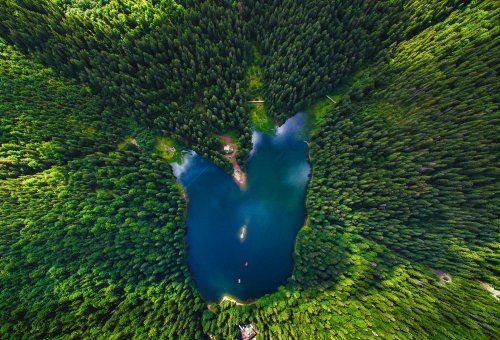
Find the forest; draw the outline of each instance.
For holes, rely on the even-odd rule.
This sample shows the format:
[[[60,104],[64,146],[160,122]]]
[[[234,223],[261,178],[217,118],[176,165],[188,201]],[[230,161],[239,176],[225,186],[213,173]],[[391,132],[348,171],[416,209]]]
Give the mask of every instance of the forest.
[[[3,0],[0,4],[0,262],[0,337],[6,339],[31,338],[102,338],[233,339],[239,336],[238,324],[253,323],[259,338],[383,338],[492,339],[500,337],[499,273],[500,257],[500,113],[500,4],[493,0],[334,0],[239,0]],[[243,168],[252,148],[252,130],[271,130],[299,111],[307,112],[313,126],[308,144],[311,171],[306,198],[307,219],[297,235],[293,256],[294,266],[288,282],[274,292],[247,303],[206,303],[198,291],[187,262],[186,221],[188,206],[184,190],[174,177],[169,160],[156,146],[163,141],[174,141],[177,148],[192,149],[230,173],[232,168],[219,137],[225,133],[234,137],[238,147],[237,160]]]

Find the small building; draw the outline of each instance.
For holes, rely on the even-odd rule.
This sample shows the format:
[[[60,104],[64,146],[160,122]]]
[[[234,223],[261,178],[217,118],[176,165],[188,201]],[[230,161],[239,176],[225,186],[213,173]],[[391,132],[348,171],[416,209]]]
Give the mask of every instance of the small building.
[[[225,145],[224,148],[224,152],[229,154],[232,153],[233,153],[234,149],[231,145]]]
[[[242,340],[250,340],[254,338],[257,334],[252,324],[243,325],[239,324],[241,325],[238,325],[241,334],[240,335]]]

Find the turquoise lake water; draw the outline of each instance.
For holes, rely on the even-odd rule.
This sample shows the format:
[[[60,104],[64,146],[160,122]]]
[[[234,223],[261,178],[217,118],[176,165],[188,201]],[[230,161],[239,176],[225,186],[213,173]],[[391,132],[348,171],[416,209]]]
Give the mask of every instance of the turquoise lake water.
[[[175,174],[187,192],[189,203],[187,227],[188,262],[200,293],[208,301],[218,301],[225,293],[242,300],[253,299],[274,291],[290,277],[293,265],[293,249],[297,233],[305,220],[305,196],[310,167],[307,160],[307,150],[304,114],[298,114],[288,120],[272,134],[253,132],[253,150],[246,164],[247,182],[247,189],[242,192],[231,176],[204,158],[192,152],[185,155],[182,165],[173,164]]]

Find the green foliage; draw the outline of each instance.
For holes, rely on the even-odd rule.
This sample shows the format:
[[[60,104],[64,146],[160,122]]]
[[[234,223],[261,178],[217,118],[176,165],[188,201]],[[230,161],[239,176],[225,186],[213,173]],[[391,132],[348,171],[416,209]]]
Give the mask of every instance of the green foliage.
[[[156,138],[155,151],[163,158],[169,161],[173,162],[182,163],[182,157],[181,150],[180,146],[171,139],[165,136],[161,136]]]
[[[138,132],[135,137],[135,140],[138,146],[143,150],[150,153],[151,152],[155,149],[156,145],[156,139],[155,135],[151,130],[145,129]]]
[[[236,338],[238,323],[252,322],[261,338],[435,338],[480,339],[499,338],[499,304],[479,283],[484,280],[498,289],[500,188],[498,182],[499,29],[500,8],[495,0],[273,1],[53,0],[3,0],[0,11],[0,55],[0,325],[2,338],[207,338]],[[243,164],[251,147],[251,123],[263,131],[305,106],[314,118],[315,130],[309,143],[312,172],[306,199],[308,219],[296,238],[293,274],[286,285],[248,305],[205,305],[197,292],[187,267],[185,236],[187,204],[168,164],[184,144],[230,170],[217,136],[230,131],[239,148],[238,161]],[[442,284],[430,268],[449,272],[453,281]],[[24,56],[7,43],[54,69],[59,75]],[[266,107],[254,105],[251,111],[247,100],[265,98]],[[74,77],[80,85],[61,77]],[[177,147],[174,155],[165,146]],[[324,98],[328,93],[338,104]]]
[[[309,185],[307,201],[310,223],[299,234],[297,242],[295,276],[303,286],[324,285],[324,281],[336,281],[346,264],[345,251],[351,242],[346,241],[346,234],[359,235],[409,261],[448,271],[453,275],[470,278],[469,286],[484,280],[498,285],[497,268],[500,230],[498,224],[498,181],[494,179],[500,164],[495,152],[498,148],[498,107],[496,95],[500,90],[495,68],[491,62],[499,52],[494,37],[498,35],[492,23],[499,19],[499,8],[487,1],[462,11],[455,11],[446,20],[391,48],[389,60],[373,64],[368,81],[354,82],[343,101],[326,115],[309,145],[314,174]],[[497,333],[498,327],[490,323],[482,330],[484,338]]]
[[[2,178],[11,177],[0,181],[0,258],[2,290],[0,294],[0,334],[4,337],[57,337],[63,334],[69,337],[165,337],[202,338],[200,316],[204,306],[191,280],[186,261],[186,248],[184,242],[186,205],[169,165],[154,154],[155,135],[148,130],[135,128],[138,147],[129,142],[122,145],[119,152],[110,152],[122,138],[120,125],[126,122],[116,118],[84,87],[65,81],[2,43],[0,51],[1,103]],[[47,144],[52,145],[52,153],[47,153]]]
[[[497,153],[498,85],[495,55],[499,52],[495,42],[498,32],[493,24],[499,20],[499,7],[489,0],[467,8],[454,11],[440,23],[430,22],[428,27],[391,47],[388,56],[367,67],[342,89],[341,101],[336,106],[321,101],[311,108],[313,113],[323,118],[310,142],[310,155],[313,171],[307,195],[308,221],[298,234],[294,255],[295,269],[288,285],[248,306],[224,306],[216,320],[204,320],[204,329],[219,330],[218,336],[227,336],[227,320],[251,319],[263,338],[305,338],[313,334],[318,338],[365,338],[376,336],[387,338],[434,338],[485,339],[499,337],[498,302],[480,286],[481,279],[498,286],[497,272],[499,243],[498,208],[499,188],[495,176],[499,167]],[[428,267],[445,269],[453,276],[452,283],[442,284]]]
[[[390,29],[395,20],[392,16],[396,14],[397,4],[387,1],[372,1],[358,0],[349,2],[320,0],[316,1],[294,1],[290,0],[254,1],[245,1],[249,28],[249,35],[258,42],[258,46],[263,55],[262,59],[264,83],[263,92],[267,105],[268,112],[272,117],[281,120],[311,104],[316,99],[323,98],[342,82],[346,77],[383,46],[382,41],[384,32]]]
[[[264,81],[262,91],[267,103],[268,113],[274,118],[282,120],[294,113],[311,105],[318,99],[323,99],[325,95],[334,91],[355,71],[364,63],[377,56],[383,48],[412,36],[429,26],[442,20],[454,10],[458,8],[463,8],[468,1],[452,0],[412,1],[403,0],[369,1],[364,0],[344,1],[315,0],[311,1],[276,0],[270,1],[246,0],[244,10],[249,38],[256,41],[262,54],[263,76]]]
[[[257,130],[257,131],[268,132],[272,131],[275,127],[275,125],[269,117],[267,116],[264,104],[262,103],[251,103],[250,120],[252,124]]]
[[[98,153],[70,162],[65,166],[52,168],[37,174],[3,181],[0,187],[1,206],[0,213],[4,217],[0,223],[1,240],[2,291],[0,295],[2,334],[9,334],[13,337],[29,334],[38,337],[52,337],[63,334],[73,337],[99,337],[108,338],[114,335],[142,337],[155,336],[201,338],[201,329],[197,326],[203,305],[191,281],[186,262],[186,249],[184,244],[185,204],[168,164],[158,158],[151,158],[130,145],[127,150],[106,154]]]
[[[251,62],[247,69],[248,89],[247,91],[248,97],[255,101],[262,101],[262,87],[263,89],[262,77],[261,55],[253,44],[251,47]],[[275,128],[275,125],[266,113],[265,104],[260,102],[254,103],[250,103],[250,122],[257,131],[270,132]]]
[[[247,69],[247,78],[249,83],[248,87],[248,96],[255,100],[262,99],[262,86],[263,88],[262,79],[262,75],[261,56],[259,52],[253,44],[251,47],[251,62]]]
[[[376,336],[383,338],[411,339],[418,335],[431,338],[487,339],[497,337],[499,324],[495,316],[499,313],[498,303],[476,282],[460,279],[444,286],[436,281],[435,275],[422,268],[407,265],[387,266],[391,260],[382,256],[375,259],[386,263],[375,267],[366,258],[357,254],[350,257],[350,269],[341,276],[335,286],[324,284],[306,289],[290,288],[282,288],[276,293],[261,298],[254,305],[244,306],[230,306],[222,305],[217,319],[204,320],[204,329],[209,329],[211,333],[224,338],[230,333],[230,322],[234,320],[250,319],[262,338],[299,337],[309,338],[312,334],[319,338],[370,338]]]
[[[222,154],[215,151],[216,140],[212,133],[222,133],[229,129],[237,129],[243,137],[249,135],[250,129],[243,90],[246,73],[244,36],[237,10],[230,2],[182,1],[177,4],[172,1],[75,1],[65,2],[67,10],[54,6],[50,0],[17,2],[12,0],[6,0],[0,8],[0,33],[7,41],[16,45],[24,52],[30,52],[44,63],[88,85],[108,103],[121,112],[152,128],[165,130],[176,139],[209,158],[222,167],[228,167]],[[250,138],[239,151],[245,158],[250,150]],[[201,111],[195,108],[204,107]]]
[[[49,70],[25,58],[13,49],[0,41],[0,179],[32,173],[45,169],[53,165],[61,165],[68,161],[96,151],[107,151],[117,143],[116,135],[120,132],[119,121],[109,109],[105,109],[100,100],[87,89],[62,79]]]
[[[499,228],[491,224],[498,219],[498,184],[495,180],[495,170],[500,166],[494,151],[499,147],[496,138],[500,131],[496,125],[498,107],[490,93],[498,93],[499,85],[490,63],[498,52],[493,39],[492,23],[498,15],[498,9],[485,4],[464,12],[456,11],[447,20],[428,29],[391,49],[389,63],[382,62],[374,66],[374,79],[367,83],[354,84],[347,100],[327,117],[313,140],[311,151],[317,181],[313,177],[309,199],[315,202],[309,217],[326,218],[330,223],[341,224],[344,231],[354,228],[364,235],[411,259],[467,276],[474,275],[495,282],[494,253],[498,246]],[[319,190],[324,191],[320,196],[313,193]]]

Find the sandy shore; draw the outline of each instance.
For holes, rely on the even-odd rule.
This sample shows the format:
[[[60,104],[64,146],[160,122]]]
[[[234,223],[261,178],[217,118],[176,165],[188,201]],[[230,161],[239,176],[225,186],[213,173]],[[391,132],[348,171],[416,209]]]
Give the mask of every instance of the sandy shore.
[[[240,302],[233,298],[227,295],[224,295],[219,303],[219,304],[225,301],[229,301],[234,304],[239,305],[245,305],[245,303]]]
[[[233,142],[230,136],[224,135],[219,137],[224,141],[224,145],[229,145],[233,148],[233,152],[224,156],[229,159],[233,167],[233,177],[235,181],[240,187],[242,189],[246,189],[246,175],[241,169],[236,159],[236,155],[238,150],[237,144]]]

